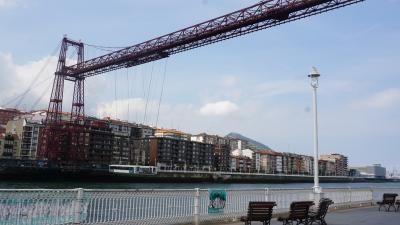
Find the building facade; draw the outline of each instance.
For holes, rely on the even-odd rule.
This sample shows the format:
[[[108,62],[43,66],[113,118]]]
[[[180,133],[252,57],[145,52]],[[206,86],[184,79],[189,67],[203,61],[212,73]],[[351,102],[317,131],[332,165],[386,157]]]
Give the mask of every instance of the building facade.
[[[283,154],[282,152],[282,172],[285,174],[302,174],[304,173],[303,169],[304,167],[304,163],[302,159],[302,156],[297,154],[284,152]]]
[[[163,137],[149,137],[141,139],[136,139],[134,142],[134,159],[142,165],[158,166],[160,169],[175,170],[201,170],[210,171],[212,168],[212,157],[213,145],[210,144],[178,139]]]
[[[221,137],[217,135],[210,135],[203,133],[201,134],[195,135],[191,137],[191,140],[197,142],[203,143],[210,144],[213,146],[213,169],[216,171],[230,171],[231,161],[231,150],[230,139],[228,138]]]
[[[321,155],[319,159],[324,160],[332,162],[335,164],[335,176],[348,176],[348,159],[346,156],[339,154],[332,154],[328,155]]]
[[[236,156],[231,156],[231,163],[230,168],[232,172],[235,172],[248,173],[252,172],[252,168],[253,160],[249,157],[243,155],[240,155]]]
[[[278,173],[277,166],[277,162],[278,158],[281,154],[271,150],[255,150],[252,159],[253,159],[252,168],[254,172],[260,173],[264,173],[273,174]]]
[[[324,160],[319,160],[319,175],[322,176],[336,176],[336,163],[334,161]]]
[[[21,142],[17,135],[13,134],[6,134],[4,138],[4,141],[2,151],[1,158],[7,159],[16,158],[20,158]]]
[[[313,169],[314,163],[314,158],[310,156],[304,155],[300,155],[300,156],[302,160],[302,164],[301,173],[305,175],[313,175],[314,173],[314,167]]]
[[[32,160],[36,159],[39,142],[39,140],[40,134],[43,128],[43,125],[39,122],[35,122],[28,120],[25,119],[25,123],[23,127],[21,141],[21,158],[24,159],[32,159]]]
[[[43,128],[42,121],[42,117],[37,118],[36,115],[28,114],[23,114],[25,115],[15,117],[13,120],[8,121],[6,128],[5,140],[5,144],[3,152],[7,152],[6,155],[13,154],[9,157],[23,159],[29,159],[33,160],[36,159],[36,156],[39,145],[39,140],[40,134]],[[11,151],[11,146],[12,142],[14,146]]]
[[[97,168],[106,168],[110,165],[112,161],[113,151],[113,145],[114,137],[109,126],[107,122],[93,118],[89,118],[86,120],[87,126],[85,142],[85,148],[88,156],[88,160],[92,166],[92,167]]]

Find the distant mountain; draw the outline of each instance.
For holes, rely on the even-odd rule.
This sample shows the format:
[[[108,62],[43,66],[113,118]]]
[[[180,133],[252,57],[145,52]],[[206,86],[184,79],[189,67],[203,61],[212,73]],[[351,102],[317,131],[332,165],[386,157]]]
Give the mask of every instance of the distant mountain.
[[[252,149],[266,150],[270,150],[271,149],[267,146],[261,143],[250,138],[244,136],[238,133],[236,133],[232,132],[225,136],[230,138],[243,140],[248,142],[249,147]]]

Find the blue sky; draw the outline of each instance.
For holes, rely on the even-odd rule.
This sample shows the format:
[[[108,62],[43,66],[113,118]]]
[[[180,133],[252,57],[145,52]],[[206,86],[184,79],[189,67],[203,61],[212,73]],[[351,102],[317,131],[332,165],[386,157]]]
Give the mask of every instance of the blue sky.
[[[363,3],[330,12],[176,55],[168,59],[166,79],[157,126],[179,129],[192,133],[205,132],[222,135],[234,131],[258,140],[279,151],[288,151],[312,155],[312,95],[307,75],[313,65],[322,73],[319,91],[320,146],[322,153],[341,153],[349,156],[350,164],[357,165],[381,163],[390,169],[397,167],[400,171],[400,138],[400,70],[398,65],[400,61],[400,0],[368,0]],[[177,0],[161,1],[152,0],[130,1],[126,0],[102,1],[0,0],[0,105],[3,105],[16,95],[25,91],[39,71],[48,60],[49,64],[19,106],[27,110],[32,109],[32,103],[38,100],[37,108],[45,108],[50,94],[49,85],[55,69],[56,56],[50,56],[64,35],[86,43],[107,46],[129,46],[253,4],[255,0]],[[88,79],[86,83],[86,114],[98,116],[110,116],[155,125],[157,121],[157,114],[165,62],[164,60],[134,68],[112,72]],[[67,84],[64,109],[69,110],[71,86]],[[88,58],[103,52],[88,48],[85,54]],[[152,82],[148,91],[152,67],[153,71]],[[146,119],[144,113],[148,96]]]

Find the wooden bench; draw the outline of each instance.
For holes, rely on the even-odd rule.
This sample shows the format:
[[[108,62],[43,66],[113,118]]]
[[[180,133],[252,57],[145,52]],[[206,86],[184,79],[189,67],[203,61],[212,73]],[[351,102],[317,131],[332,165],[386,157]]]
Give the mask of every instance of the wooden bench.
[[[319,224],[323,225],[327,225],[326,220],[325,222],[325,217],[328,211],[330,205],[335,203],[330,199],[328,198],[322,198],[319,203],[317,211],[311,211],[309,212],[309,216],[310,224],[312,224],[319,221]]]
[[[241,217],[241,221],[246,223],[244,224],[247,225],[251,225],[251,222],[254,221],[262,222],[263,224],[264,225],[270,225],[270,221],[272,217],[273,207],[277,205],[276,204],[275,202],[249,202],[247,216]]]
[[[382,201],[376,203],[379,205],[379,209],[378,209],[380,212],[381,207],[384,206],[386,210],[387,211],[389,212],[391,207],[393,207],[395,210],[396,212],[396,207],[395,205],[396,201],[396,197],[399,195],[395,193],[385,193],[384,192]]]
[[[290,205],[290,210],[288,215],[278,217],[278,221],[284,222],[283,223],[283,225],[293,225],[293,222],[296,222],[296,224],[303,224],[308,225],[309,220],[308,215],[310,208],[315,203],[312,201],[298,201],[296,202],[292,202]]]
[[[308,213],[309,215],[309,208],[315,203],[312,201],[296,201],[291,203],[290,208],[289,214],[285,216],[278,217],[278,221],[284,222],[283,223],[283,225],[293,225],[293,222],[296,222],[296,224],[303,224],[308,225],[309,223],[309,218]]]

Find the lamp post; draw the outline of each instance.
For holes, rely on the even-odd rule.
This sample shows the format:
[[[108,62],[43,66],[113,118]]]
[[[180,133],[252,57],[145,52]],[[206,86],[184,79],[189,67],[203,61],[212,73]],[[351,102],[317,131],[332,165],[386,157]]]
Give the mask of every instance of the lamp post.
[[[310,82],[311,86],[313,89],[313,102],[314,122],[314,185],[313,190],[315,194],[319,194],[323,191],[322,190],[319,184],[318,160],[319,156],[318,149],[318,128],[317,107],[317,89],[319,85],[318,83],[318,79],[320,75],[316,68],[312,66],[312,70],[311,73],[307,76],[310,78]]]

